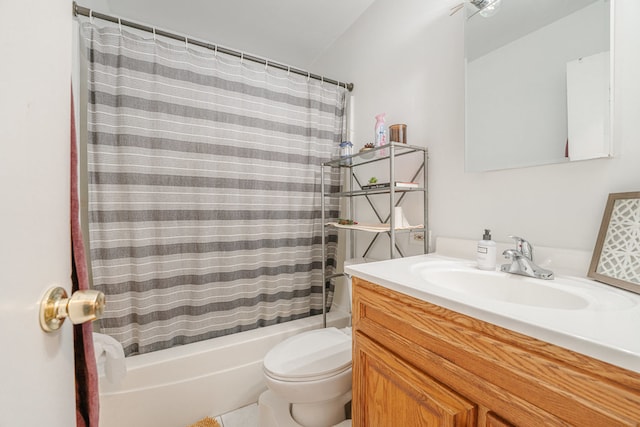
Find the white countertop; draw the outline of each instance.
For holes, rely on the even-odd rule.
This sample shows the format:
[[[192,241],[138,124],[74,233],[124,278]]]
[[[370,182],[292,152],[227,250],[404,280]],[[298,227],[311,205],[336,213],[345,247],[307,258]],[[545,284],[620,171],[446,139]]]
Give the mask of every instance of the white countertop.
[[[614,300],[625,302],[618,307],[611,308],[597,303],[578,309],[564,309],[530,306],[475,296],[458,291],[454,291],[427,281],[416,271],[432,267],[442,269],[443,265],[451,265],[461,269],[476,269],[476,262],[434,254],[429,254],[384,261],[372,262],[345,266],[345,272],[402,293],[511,330],[581,353],[626,369],[640,373],[640,295],[587,279],[583,277],[561,276],[556,273],[558,280],[546,281],[545,286],[562,286],[562,277],[572,280],[572,286],[563,287],[563,291],[589,297],[591,301],[604,300],[609,294]]]

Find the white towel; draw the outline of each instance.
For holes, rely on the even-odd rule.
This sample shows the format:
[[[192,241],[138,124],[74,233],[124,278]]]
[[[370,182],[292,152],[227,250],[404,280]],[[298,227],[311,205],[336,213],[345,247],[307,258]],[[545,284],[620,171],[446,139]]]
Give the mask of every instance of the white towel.
[[[394,228],[399,229],[406,228],[411,226],[404,213],[402,207],[395,207],[394,210]]]
[[[118,384],[125,376],[127,371],[123,347],[118,341],[108,335],[97,333],[93,333],[94,349],[99,376],[105,376],[110,383]]]

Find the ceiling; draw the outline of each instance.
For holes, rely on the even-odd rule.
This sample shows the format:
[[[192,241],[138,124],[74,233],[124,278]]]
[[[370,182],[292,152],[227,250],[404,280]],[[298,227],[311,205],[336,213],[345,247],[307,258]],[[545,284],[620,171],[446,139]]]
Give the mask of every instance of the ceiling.
[[[375,0],[192,0],[186,1],[164,0],[78,0],[79,5],[112,15],[236,50],[262,57],[297,68],[308,69],[317,57],[342,35]]]

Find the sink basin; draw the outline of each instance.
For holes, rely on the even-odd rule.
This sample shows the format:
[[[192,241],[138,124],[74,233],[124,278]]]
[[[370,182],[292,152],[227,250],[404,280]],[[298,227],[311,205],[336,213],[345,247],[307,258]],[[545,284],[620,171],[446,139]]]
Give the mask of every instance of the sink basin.
[[[456,267],[448,268],[435,268],[423,265],[415,268],[413,272],[417,274],[431,287],[436,287],[449,292],[506,303],[532,307],[563,310],[579,310],[583,309],[600,310],[621,309],[633,307],[636,303],[625,295],[602,289],[586,280],[558,277],[554,280],[549,281],[495,271],[487,271],[479,270],[473,267],[463,268]]]

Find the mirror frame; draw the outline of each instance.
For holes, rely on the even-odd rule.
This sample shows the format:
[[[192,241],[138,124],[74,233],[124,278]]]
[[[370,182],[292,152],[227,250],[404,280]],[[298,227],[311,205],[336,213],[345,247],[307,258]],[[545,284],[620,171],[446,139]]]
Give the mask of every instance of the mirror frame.
[[[588,277],[607,284],[640,294],[640,191],[636,192],[610,193],[607,202],[588,273]],[[635,245],[627,246],[629,241],[635,242]]]

